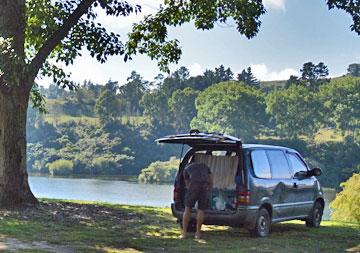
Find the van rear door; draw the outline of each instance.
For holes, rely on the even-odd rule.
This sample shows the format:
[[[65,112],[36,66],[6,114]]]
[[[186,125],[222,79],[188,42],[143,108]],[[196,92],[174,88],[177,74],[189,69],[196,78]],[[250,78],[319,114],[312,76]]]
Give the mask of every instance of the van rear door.
[[[240,147],[242,143],[240,139],[232,136],[215,133],[200,133],[196,132],[196,133],[181,134],[175,135],[171,135],[160,138],[155,141],[159,143],[180,144],[185,144],[191,147],[200,146],[227,146]]]

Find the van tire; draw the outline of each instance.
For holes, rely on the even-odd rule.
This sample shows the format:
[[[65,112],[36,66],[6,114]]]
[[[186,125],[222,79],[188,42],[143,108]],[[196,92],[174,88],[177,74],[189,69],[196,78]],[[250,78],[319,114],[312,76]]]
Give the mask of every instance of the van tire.
[[[249,230],[250,234],[255,237],[267,237],[270,232],[271,221],[269,213],[267,209],[265,208],[261,208],[256,219],[256,221],[255,228]]]
[[[320,227],[320,225],[322,218],[323,213],[323,209],[322,205],[318,202],[315,202],[315,203],[311,211],[310,210],[309,218],[305,220],[307,228],[308,227],[316,227],[314,228]]]
[[[187,228],[187,232],[196,232],[196,222],[192,221],[190,221]],[[182,228],[183,230],[182,220],[179,220],[181,230]]]

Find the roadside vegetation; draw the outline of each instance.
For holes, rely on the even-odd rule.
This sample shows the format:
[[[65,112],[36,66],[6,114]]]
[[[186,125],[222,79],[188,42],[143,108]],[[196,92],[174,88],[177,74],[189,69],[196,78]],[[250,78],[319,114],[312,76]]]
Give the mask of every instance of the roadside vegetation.
[[[360,189],[360,174],[355,174],[345,182],[340,185],[344,189],[337,194],[335,200],[332,202],[330,207],[333,209],[332,218],[336,220],[348,221],[352,222],[356,222],[360,225],[360,193],[359,195]]]
[[[95,203],[88,203],[42,200],[39,207],[10,211],[0,211],[0,244],[3,249],[14,252],[190,252],[280,252],[342,252],[346,251],[355,252],[360,250],[359,238],[360,227],[359,223],[351,223],[332,221],[324,221],[319,229],[308,228],[300,221],[288,222],[274,225],[272,232],[268,238],[252,238],[245,229],[233,228],[218,226],[204,226],[203,238],[206,242],[198,243],[190,237],[184,240],[178,239],[180,234],[179,226],[171,214],[169,208],[157,208],[136,206],[114,205]]]
[[[359,99],[360,81],[359,74],[360,64],[352,64],[347,75],[330,80],[326,64],[309,62],[302,65],[300,77],[292,76],[288,80],[267,82],[259,82],[252,73],[251,68],[244,69],[238,76],[234,76],[232,70],[221,65],[213,70],[207,70],[201,75],[191,78],[188,69],[181,67],[166,77],[160,74],[152,81],[144,80],[140,74],[133,71],[124,85],[110,79],[105,85],[85,81],[76,92],[64,90],[52,84],[47,88],[40,87],[40,92],[46,96],[48,114],[41,114],[35,109],[28,109],[28,170],[33,173],[60,176],[82,176],[126,175],[139,176],[139,181],[150,183],[163,183],[172,181],[175,171],[169,171],[168,163],[173,164],[172,170],[176,167],[174,160],[169,162],[170,157],[179,156],[181,148],[174,145],[157,145],[154,140],[168,134],[188,132],[190,128],[197,128],[201,131],[226,133],[240,137],[244,142],[283,145],[298,149],[313,167],[323,168],[323,175],[320,179],[324,187],[337,188],[354,173],[359,173],[360,154],[360,116]]]

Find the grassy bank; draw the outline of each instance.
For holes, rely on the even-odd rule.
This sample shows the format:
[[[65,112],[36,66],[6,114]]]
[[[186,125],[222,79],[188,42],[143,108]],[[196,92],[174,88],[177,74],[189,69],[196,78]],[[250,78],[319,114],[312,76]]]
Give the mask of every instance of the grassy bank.
[[[343,252],[347,250],[360,251],[360,225],[358,224],[329,221],[323,222],[323,226],[318,229],[309,229],[301,222],[291,222],[274,225],[271,235],[267,238],[251,238],[246,230],[241,229],[215,226],[205,226],[203,236],[206,243],[199,243],[190,238],[185,240],[178,239],[180,234],[178,226],[171,214],[169,209],[119,205],[113,205],[93,203],[89,204],[77,202],[48,201],[42,201],[40,207],[13,211],[0,211],[0,250],[14,252]]]

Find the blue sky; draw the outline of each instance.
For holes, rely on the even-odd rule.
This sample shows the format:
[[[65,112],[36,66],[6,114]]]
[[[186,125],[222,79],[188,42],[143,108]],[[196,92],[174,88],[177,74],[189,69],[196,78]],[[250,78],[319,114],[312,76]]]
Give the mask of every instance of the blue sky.
[[[192,75],[200,74],[206,69],[212,69],[222,64],[232,69],[235,74],[247,67],[251,66],[256,77],[261,80],[273,80],[286,79],[292,74],[298,74],[303,63],[309,61],[316,63],[322,61],[327,65],[330,71],[330,76],[338,76],[346,73],[347,66],[351,63],[360,62],[360,36],[350,30],[351,17],[343,11],[335,10],[328,11],[325,0],[264,0],[267,12],[262,18],[262,25],[258,34],[255,38],[249,40],[239,34],[231,24],[227,25],[218,24],[212,31],[197,31],[191,23],[178,28],[170,29],[169,38],[179,38],[183,52],[181,60],[178,65],[172,65],[170,69],[174,70],[181,66],[185,66],[189,68]],[[112,57],[106,64],[100,64],[85,52],[83,56],[77,59],[74,64],[66,69],[72,73],[73,80],[80,82],[86,79],[99,83],[104,83],[110,79],[124,83],[133,69],[150,81],[160,72],[155,62],[144,56],[137,56],[131,61],[124,63],[122,57]],[[137,3],[143,6],[143,14],[139,16],[133,16],[129,18],[119,18],[107,17],[101,13],[99,20],[109,29],[122,35],[125,42],[126,35],[130,30],[131,24],[141,19],[142,15],[154,13],[161,0],[132,0],[131,3]],[[40,84],[45,84],[49,80],[42,80]]]

